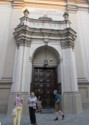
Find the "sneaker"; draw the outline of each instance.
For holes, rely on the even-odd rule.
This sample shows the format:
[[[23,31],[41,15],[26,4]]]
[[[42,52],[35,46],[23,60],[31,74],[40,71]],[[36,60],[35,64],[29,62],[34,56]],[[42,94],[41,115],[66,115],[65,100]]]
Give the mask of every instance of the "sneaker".
[[[63,115],[62,115],[62,119],[63,121],[65,116]]]
[[[58,118],[57,116],[54,120],[54,121],[58,120]]]

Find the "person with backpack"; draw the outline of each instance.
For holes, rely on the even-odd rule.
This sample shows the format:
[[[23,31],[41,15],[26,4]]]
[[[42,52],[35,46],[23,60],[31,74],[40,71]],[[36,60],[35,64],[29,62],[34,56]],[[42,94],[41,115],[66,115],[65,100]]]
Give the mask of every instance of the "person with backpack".
[[[64,115],[62,111],[60,109],[60,102],[61,96],[62,95],[58,94],[57,90],[53,90],[55,91],[53,92],[55,97],[55,106],[56,118],[54,119],[55,121],[58,120],[58,115],[60,114],[62,117],[62,121],[64,119]]]

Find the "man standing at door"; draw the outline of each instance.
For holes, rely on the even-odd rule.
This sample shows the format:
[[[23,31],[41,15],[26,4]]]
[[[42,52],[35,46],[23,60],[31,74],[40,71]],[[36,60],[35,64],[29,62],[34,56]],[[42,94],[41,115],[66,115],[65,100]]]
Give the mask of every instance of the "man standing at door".
[[[60,112],[60,97],[61,99],[60,94],[58,94],[57,90],[54,90],[55,100],[55,108],[56,114],[56,118],[54,119],[55,121],[58,120],[58,116],[60,113],[62,117],[62,121],[64,118],[64,114],[63,114],[61,110]]]

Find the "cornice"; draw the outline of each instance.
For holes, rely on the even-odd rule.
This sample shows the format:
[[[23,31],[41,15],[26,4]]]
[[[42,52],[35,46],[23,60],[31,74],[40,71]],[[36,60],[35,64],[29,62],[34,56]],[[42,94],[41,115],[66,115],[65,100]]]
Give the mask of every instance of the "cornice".
[[[12,0],[0,0],[0,5],[7,6],[12,4]]]
[[[24,0],[13,0],[12,5],[13,8],[24,8]]]
[[[0,2],[12,2],[14,0],[0,0]]]
[[[62,10],[67,9],[69,11],[75,11],[76,12],[78,10],[88,10],[89,8],[89,2],[86,0],[75,0],[77,1],[74,0],[70,1],[72,0],[67,0],[67,2],[64,1],[66,0],[59,0],[61,1],[57,0],[0,0],[0,4],[5,4],[3,5],[7,4],[11,4],[13,8],[21,8],[28,7],[37,8],[52,9],[58,9],[56,10],[60,9],[64,9]]]
[[[0,84],[4,83],[2,84],[6,83],[4,84],[11,83],[12,83],[12,78],[10,77],[11,78],[7,77],[2,77],[0,80]]]

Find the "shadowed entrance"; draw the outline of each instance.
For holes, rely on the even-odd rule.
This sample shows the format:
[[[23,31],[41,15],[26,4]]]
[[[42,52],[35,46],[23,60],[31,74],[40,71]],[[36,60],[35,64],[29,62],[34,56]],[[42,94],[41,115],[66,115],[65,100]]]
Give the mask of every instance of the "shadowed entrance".
[[[54,89],[58,89],[57,71],[58,60],[58,56],[56,50],[51,47],[45,46],[43,47],[38,48],[34,55],[33,62],[33,70],[32,79],[31,90],[34,91],[37,97],[40,96],[41,98],[43,108],[49,109],[54,107],[54,97],[53,93]]]
[[[32,90],[35,92],[36,96],[40,96],[42,101],[42,104],[43,108],[53,108],[54,106],[54,99],[53,90],[58,88],[57,80],[57,76],[56,67],[51,68],[43,67],[39,68],[41,67],[34,67],[33,76]]]

